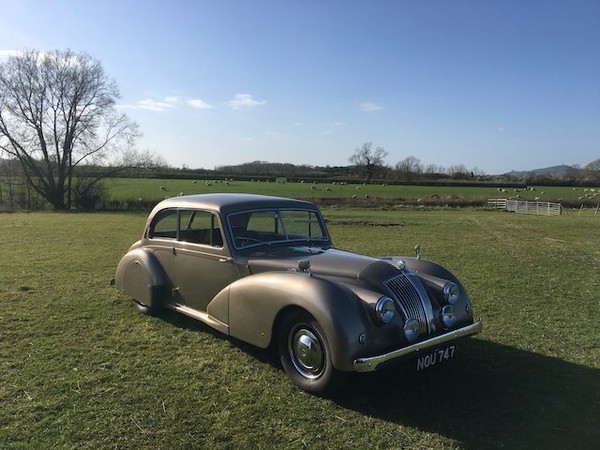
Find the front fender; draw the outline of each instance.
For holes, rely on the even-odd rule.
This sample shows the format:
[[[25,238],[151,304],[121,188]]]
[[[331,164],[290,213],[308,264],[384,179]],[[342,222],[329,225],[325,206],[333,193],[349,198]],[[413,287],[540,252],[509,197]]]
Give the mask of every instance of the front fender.
[[[325,333],[331,347],[333,364],[339,370],[352,370],[352,356],[356,350],[360,334],[364,332],[368,325],[366,308],[361,300],[348,289],[331,281],[305,273],[293,272],[285,272],[275,273],[271,272],[246,277],[232,284],[229,291],[229,317],[230,335],[265,349],[270,343],[273,336],[275,322],[278,315],[285,307],[298,307],[304,309],[316,319]]]
[[[138,247],[130,250],[120,261],[117,267],[115,277],[115,283],[116,287],[129,296],[147,306],[152,307],[163,301],[166,292],[167,284],[167,279],[163,269],[155,256],[147,250]]]
[[[455,275],[439,263],[433,261],[422,259],[401,257],[407,268],[416,273],[424,273],[458,283],[460,282]]]
[[[450,271],[439,263],[427,260],[414,258],[401,258],[405,263],[407,268],[426,280],[431,276],[441,279],[454,282],[459,288],[461,292],[467,299],[469,298],[468,294],[464,286],[458,278]]]

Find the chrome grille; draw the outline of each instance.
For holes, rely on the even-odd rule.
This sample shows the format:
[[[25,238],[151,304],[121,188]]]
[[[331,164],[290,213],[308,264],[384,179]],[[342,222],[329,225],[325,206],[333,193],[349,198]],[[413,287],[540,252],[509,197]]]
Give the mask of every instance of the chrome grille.
[[[420,334],[429,334],[428,318],[419,291],[415,285],[406,274],[402,274],[385,282],[385,286],[390,290],[394,298],[404,314],[406,318],[413,318],[417,319],[420,325]],[[420,284],[419,279],[414,281]]]

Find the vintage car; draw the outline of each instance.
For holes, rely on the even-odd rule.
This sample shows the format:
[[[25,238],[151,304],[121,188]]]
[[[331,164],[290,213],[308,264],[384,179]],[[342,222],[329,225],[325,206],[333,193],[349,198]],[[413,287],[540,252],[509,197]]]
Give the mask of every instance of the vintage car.
[[[474,320],[470,298],[460,281],[442,265],[415,257],[369,257],[334,248],[323,218],[317,207],[305,201],[245,194],[208,194],[177,197],[161,201],[150,214],[141,240],[132,245],[117,266],[115,285],[133,300],[133,304],[140,312],[148,314],[168,308],[199,320],[220,332],[262,348],[272,346],[277,349],[284,369],[294,383],[308,392],[325,395],[338,387],[347,373],[373,371],[394,362],[412,359],[418,371],[454,357],[456,339],[481,332],[483,322]]]

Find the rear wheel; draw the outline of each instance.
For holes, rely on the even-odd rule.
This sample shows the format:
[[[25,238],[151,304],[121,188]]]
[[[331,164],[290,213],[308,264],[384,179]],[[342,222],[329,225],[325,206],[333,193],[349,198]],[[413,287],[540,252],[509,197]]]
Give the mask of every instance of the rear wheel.
[[[292,382],[304,390],[311,393],[321,395],[331,394],[341,386],[344,373],[339,371],[333,366],[330,347],[322,329],[316,320],[308,313],[298,310],[290,313],[284,317],[281,323],[278,339],[278,348],[282,365]]]

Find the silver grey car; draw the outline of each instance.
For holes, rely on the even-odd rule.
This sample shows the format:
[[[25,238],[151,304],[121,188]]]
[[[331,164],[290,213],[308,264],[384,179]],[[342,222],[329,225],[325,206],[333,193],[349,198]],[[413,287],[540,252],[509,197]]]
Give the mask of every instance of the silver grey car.
[[[133,300],[133,304],[140,312],[148,314],[168,308],[196,319],[225,334],[262,348],[272,346],[277,349],[283,368],[295,384],[308,392],[324,395],[339,387],[347,373],[373,371],[399,361],[411,360],[415,371],[423,370],[453,358],[457,339],[481,332],[482,321],[474,321],[471,300],[461,282],[448,270],[437,263],[414,257],[371,257],[336,249],[333,245],[321,213],[313,203],[290,199],[244,194],[209,194],[177,197],[162,201],[151,212],[140,240],[133,244],[117,265],[115,285]]]

